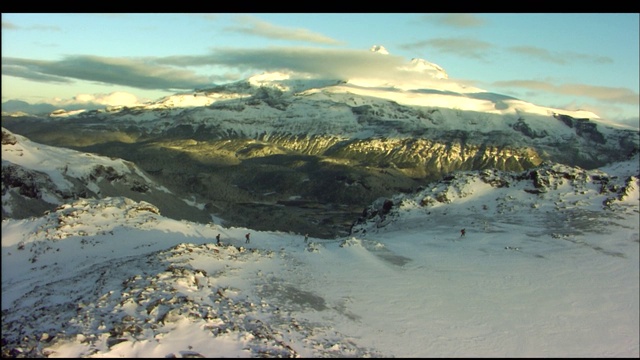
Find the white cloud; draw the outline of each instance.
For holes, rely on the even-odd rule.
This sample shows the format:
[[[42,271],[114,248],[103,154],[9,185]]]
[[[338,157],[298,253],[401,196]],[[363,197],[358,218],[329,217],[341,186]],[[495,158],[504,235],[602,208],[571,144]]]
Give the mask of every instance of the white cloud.
[[[51,104],[62,107],[76,105],[89,105],[112,106],[128,106],[128,107],[140,105],[144,102],[135,95],[130,93],[120,91],[107,94],[79,94],[71,99],[62,99],[58,98],[52,99]]]

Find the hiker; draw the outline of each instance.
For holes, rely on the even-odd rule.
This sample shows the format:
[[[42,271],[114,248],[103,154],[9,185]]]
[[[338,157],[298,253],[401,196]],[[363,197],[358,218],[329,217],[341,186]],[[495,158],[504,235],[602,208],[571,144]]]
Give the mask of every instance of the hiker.
[[[218,245],[222,244],[220,242],[220,234],[218,233],[216,237],[217,242],[217,246]]]
[[[464,237],[466,233],[466,230],[465,229],[461,229],[460,231],[461,233],[461,237]]]
[[[250,233],[247,233],[245,236],[246,239],[245,243],[250,243]]]
[[[304,242],[307,243],[308,241],[308,233],[306,233],[304,238]]]

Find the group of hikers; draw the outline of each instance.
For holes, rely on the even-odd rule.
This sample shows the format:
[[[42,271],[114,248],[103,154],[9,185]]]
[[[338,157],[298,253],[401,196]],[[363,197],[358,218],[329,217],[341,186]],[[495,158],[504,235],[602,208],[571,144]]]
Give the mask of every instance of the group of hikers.
[[[220,238],[221,236],[219,232],[216,236],[216,243],[217,245],[221,245],[221,241]],[[250,233],[246,233],[245,236],[245,243],[250,243]]]
[[[216,243],[218,246],[221,245],[220,234],[219,232],[216,236]],[[246,233],[245,236],[245,243],[248,244],[250,243],[250,233]],[[460,231],[461,234],[460,237],[465,237],[466,233],[466,229],[462,228]],[[304,236],[304,242],[307,243],[308,241],[309,235],[307,232]]]
[[[221,236],[219,232],[216,236],[216,243],[218,246],[221,245]],[[245,243],[248,244],[250,243],[250,233],[246,233],[245,236]],[[309,234],[307,232],[304,237],[304,242],[307,243],[308,241]]]
[[[216,243],[219,247],[221,245],[220,234],[219,232],[216,236]],[[250,233],[246,233],[245,236],[245,243],[248,244],[250,243]],[[464,228],[460,230],[460,237],[465,237],[466,233],[466,229]],[[309,234],[307,232],[304,236],[304,242],[305,244],[308,243]]]

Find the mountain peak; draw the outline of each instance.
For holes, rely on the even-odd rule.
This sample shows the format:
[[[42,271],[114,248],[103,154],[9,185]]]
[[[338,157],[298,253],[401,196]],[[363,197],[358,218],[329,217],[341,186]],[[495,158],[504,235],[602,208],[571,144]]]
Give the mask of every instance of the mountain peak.
[[[440,79],[448,79],[448,75],[444,69],[440,66],[434,63],[432,63],[423,59],[413,58],[407,66],[402,69],[423,73],[430,73],[433,78]]]

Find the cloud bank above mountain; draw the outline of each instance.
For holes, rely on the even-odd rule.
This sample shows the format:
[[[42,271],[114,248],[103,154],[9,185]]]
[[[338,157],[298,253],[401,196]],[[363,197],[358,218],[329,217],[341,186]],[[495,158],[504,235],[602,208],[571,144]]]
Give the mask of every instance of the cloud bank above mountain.
[[[6,68],[5,74],[46,82],[64,83],[75,80],[93,81],[138,88],[165,90],[169,91],[190,90],[229,81],[227,75],[209,76],[200,75],[194,70],[178,70],[183,68],[202,67],[231,67],[239,69],[248,76],[263,71],[284,71],[310,74],[315,77],[335,79],[366,78],[380,78],[390,82],[399,83],[414,79],[417,71],[412,71],[403,57],[366,50],[356,50],[286,47],[264,49],[217,49],[205,55],[175,56],[152,58],[125,59],[94,56],[70,56],[58,61],[39,61],[15,58],[3,58]]]
[[[445,66],[452,81],[549,107],[591,111],[606,119],[638,122],[639,99],[637,79],[637,17],[621,14],[391,14],[188,14],[121,14],[114,16],[95,14],[3,14],[3,100],[54,103],[53,98],[74,99],[80,94],[109,94],[113,92],[129,92],[142,101],[153,100],[178,92],[241,80],[263,72],[298,72],[315,76],[345,79],[376,79],[378,84],[419,80],[415,74],[403,68],[415,58]],[[368,51],[372,44],[381,44],[390,50],[384,57]],[[594,23],[602,25],[597,27],[585,26]],[[196,37],[199,41],[185,41]]]

